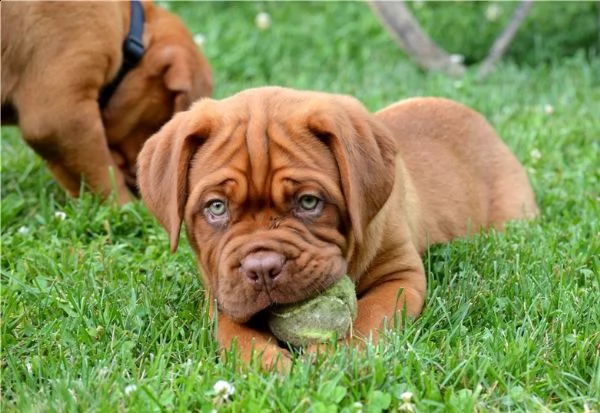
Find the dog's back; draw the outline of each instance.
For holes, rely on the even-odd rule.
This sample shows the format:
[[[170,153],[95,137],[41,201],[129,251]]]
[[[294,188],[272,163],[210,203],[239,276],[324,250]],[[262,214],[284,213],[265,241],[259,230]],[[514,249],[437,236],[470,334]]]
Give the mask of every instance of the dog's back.
[[[411,98],[390,106],[378,112],[377,116],[387,124],[397,140],[401,157],[417,192],[422,220],[418,225],[427,243],[445,242],[455,237],[478,231],[482,228],[495,227],[500,228],[507,220],[533,217],[537,212],[534,195],[523,167],[482,115],[458,103],[442,98]]]
[[[122,39],[125,35],[124,24],[114,24],[115,19],[125,19],[121,12],[121,7],[118,3],[106,2],[84,2],[80,4],[71,2],[35,2],[9,1],[3,1],[1,12],[2,62],[2,102],[3,106],[18,97],[13,94],[20,88],[19,83],[32,78],[37,81],[41,76],[51,80],[53,75],[48,63],[60,57],[67,59],[75,59],[81,57],[68,55],[73,50],[71,44],[86,44],[86,50],[96,50],[100,53],[107,52],[117,55],[120,51]],[[114,61],[112,71],[118,70],[119,61]],[[102,37],[96,34],[102,32]]]

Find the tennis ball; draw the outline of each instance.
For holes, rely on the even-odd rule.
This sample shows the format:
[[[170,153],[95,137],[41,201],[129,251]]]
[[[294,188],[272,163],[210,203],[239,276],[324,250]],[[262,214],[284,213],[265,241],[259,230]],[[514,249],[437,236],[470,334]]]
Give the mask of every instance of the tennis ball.
[[[275,306],[270,311],[268,318],[269,327],[275,336],[280,340],[297,347],[301,347],[311,344],[322,343],[346,337],[357,314],[357,299],[353,281],[347,275],[317,296],[298,303]]]

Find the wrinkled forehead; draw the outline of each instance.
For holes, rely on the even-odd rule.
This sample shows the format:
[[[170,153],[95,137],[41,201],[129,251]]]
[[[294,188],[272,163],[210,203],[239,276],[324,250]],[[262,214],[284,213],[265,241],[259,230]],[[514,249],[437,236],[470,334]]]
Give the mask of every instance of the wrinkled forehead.
[[[284,105],[278,101],[273,102],[248,99],[217,101],[210,114],[213,126],[208,137],[198,150],[193,159],[190,172],[192,182],[208,179],[216,182],[230,174],[244,177],[251,192],[260,193],[273,184],[274,180],[293,179],[301,182],[310,180],[329,181],[332,185],[339,186],[339,171],[333,155],[327,146],[312,133],[307,126],[305,120],[307,109],[302,103]]]

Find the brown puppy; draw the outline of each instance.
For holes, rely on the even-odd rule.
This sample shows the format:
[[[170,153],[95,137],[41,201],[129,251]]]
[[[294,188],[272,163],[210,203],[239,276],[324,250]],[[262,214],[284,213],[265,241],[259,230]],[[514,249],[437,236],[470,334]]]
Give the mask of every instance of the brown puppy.
[[[142,2],[145,20],[143,31],[144,54],[142,60],[125,76],[104,108],[100,108],[98,102],[100,91],[116,77],[123,60],[122,45],[129,31],[131,12],[131,2],[59,2],[1,1],[1,52],[2,62],[1,85],[2,123],[19,123],[24,140],[42,157],[57,180],[71,196],[79,195],[82,176],[93,191],[106,197],[115,185],[120,204],[130,200],[129,187],[135,188],[136,158],[144,142],[168,120],[175,111],[186,109],[191,102],[212,92],[212,80],[210,67],[179,18],[149,2]],[[108,170],[114,170],[114,178]]]
[[[447,241],[487,227],[501,227],[506,220],[533,217],[537,211],[532,190],[521,165],[481,115],[455,102],[439,98],[416,98],[400,102],[372,115],[358,101],[346,96],[269,87],[248,90],[221,101],[203,99],[188,111],[177,115],[146,143],[139,157],[139,182],[143,200],[169,233],[172,251],[177,248],[180,226],[185,221],[188,239],[196,254],[206,287],[216,303],[218,314],[218,342],[228,348],[235,339],[242,357],[250,360],[252,349],[263,352],[263,365],[270,366],[280,355],[288,356],[260,320],[261,312],[273,304],[295,302],[316,294],[348,273],[357,285],[358,315],[353,327],[354,335],[377,340],[378,332],[404,306],[409,316],[418,317],[423,307],[427,283],[420,255],[430,244]]]

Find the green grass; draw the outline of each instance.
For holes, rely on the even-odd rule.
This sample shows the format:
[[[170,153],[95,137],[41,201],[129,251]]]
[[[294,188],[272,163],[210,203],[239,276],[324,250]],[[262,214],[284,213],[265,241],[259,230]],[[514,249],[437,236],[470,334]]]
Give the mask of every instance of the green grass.
[[[378,346],[360,354],[341,347],[332,357],[314,361],[298,359],[289,377],[266,373],[233,359],[220,362],[193,257],[185,239],[176,255],[169,254],[167,236],[140,202],[120,209],[102,205],[88,194],[79,200],[68,200],[29,148],[21,140],[16,129],[2,127],[1,390],[0,408],[3,412],[80,411],[141,411],[308,412],[396,411],[404,405],[400,394],[411,391],[413,408],[421,412],[516,411],[600,411],[600,157],[600,62],[579,55],[528,68],[505,62],[483,83],[474,82],[474,68],[461,81],[419,71],[401,55],[364,3],[284,4],[280,3],[198,4],[173,4],[195,33],[206,35],[205,50],[214,67],[217,98],[251,86],[273,84],[353,94],[374,110],[406,96],[435,95],[450,97],[478,109],[490,119],[529,171],[542,213],[537,221],[512,225],[505,233],[489,233],[433,248],[424,259],[429,276],[427,305],[422,317],[401,331],[390,331]],[[236,386],[231,400],[219,401],[212,389],[219,379]],[[267,31],[257,31],[253,21],[258,11],[269,11],[274,24]],[[56,212],[67,214],[62,221]]]

